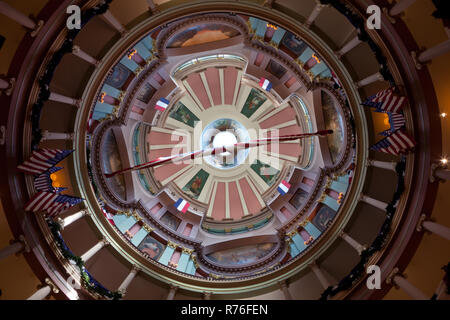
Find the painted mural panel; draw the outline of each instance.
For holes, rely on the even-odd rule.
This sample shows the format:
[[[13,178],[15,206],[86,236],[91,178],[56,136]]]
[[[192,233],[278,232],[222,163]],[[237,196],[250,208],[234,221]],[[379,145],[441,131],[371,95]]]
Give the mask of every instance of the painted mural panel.
[[[201,169],[182,189],[186,194],[195,199],[198,199],[202,191],[209,176],[209,174],[205,170]]]
[[[295,37],[295,35],[289,32],[286,32],[281,42],[282,45],[286,47],[289,51],[293,53],[294,56],[299,57],[304,51],[307,47],[306,43],[299,39]]]
[[[155,239],[149,235],[146,236],[146,237],[141,243],[138,247],[139,250],[148,255],[154,260],[158,260],[159,258],[162,254],[165,248],[165,246]]]
[[[266,68],[266,71],[270,73],[279,79],[280,79],[286,74],[287,70],[280,64],[271,59],[268,64]]]
[[[336,214],[336,211],[325,205],[322,205],[318,211],[313,219],[312,223],[323,233],[326,229],[328,225],[334,218]]]
[[[258,160],[256,160],[251,166],[251,167],[257,175],[258,174],[270,187],[276,181],[280,173],[280,171],[274,168],[269,165],[262,162]]]
[[[341,154],[344,150],[345,145],[344,124],[343,116],[339,112],[335,103],[331,96],[327,92],[321,91],[322,107],[325,125],[325,129],[329,130],[333,130],[333,134],[327,135],[327,140],[332,162],[335,163],[339,160]]]
[[[289,201],[290,204],[297,209],[300,209],[306,202],[308,198],[308,192],[307,192],[300,188],[297,189],[297,190]]]
[[[102,150],[102,163],[104,172],[112,172],[117,171],[122,169],[122,165],[120,155],[118,149],[117,142],[113,133],[110,129],[105,135],[105,136],[101,150]],[[112,189],[124,200],[126,196],[124,175],[117,175],[108,179],[109,184]]]
[[[185,47],[227,39],[234,37],[240,34],[237,30],[229,26],[220,24],[215,24],[203,24],[191,27],[179,33],[169,40],[167,47],[170,48],[174,48]]]
[[[241,112],[243,114],[247,117],[250,118],[267,99],[267,98],[261,91],[254,88],[252,88],[242,109]]]
[[[182,220],[169,212],[165,212],[161,218],[160,219],[161,222],[171,229],[175,231],[177,230]]]
[[[169,116],[174,119],[183,123],[191,127],[195,127],[195,125],[199,119],[199,118],[182,103],[181,102],[177,102],[177,103],[174,107]]]
[[[120,63],[118,63],[114,68],[112,73],[108,76],[105,82],[107,84],[115,88],[121,90],[124,85],[127,81],[130,76],[131,72],[130,70]]]
[[[156,91],[157,90],[148,83],[145,83],[144,86],[141,87],[136,98],[141,101],[145,103],[148,103]]]
[[[260,244],[248,245],[235,248],[217,251],[207,255],[207,258],[216,263],[229,266],[244,265],[253,263],[263,258],[269,254],[273,251],[276,245],[275,243],[262,243]]]

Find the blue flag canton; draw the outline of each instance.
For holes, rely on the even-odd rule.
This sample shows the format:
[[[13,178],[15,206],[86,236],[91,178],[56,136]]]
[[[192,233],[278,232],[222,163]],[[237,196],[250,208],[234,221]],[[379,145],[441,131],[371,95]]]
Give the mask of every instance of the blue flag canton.
[[[54,165],[60,162],[61,161],[73,152],[75,150],[61,150],[52,158],[47,159],[46,161],[51,164]]]
[[[83,199],[81,198],[65,195],[59,195],[55,200],[55,202],[62,203],[67,203],[71,205],[72,206],[77,204],[83,201]]]
[[[391,145],[387,138],[383,138],[385,139],[381,140],[371,147],[371,150],[380,151],[380,150],[389,148]]]

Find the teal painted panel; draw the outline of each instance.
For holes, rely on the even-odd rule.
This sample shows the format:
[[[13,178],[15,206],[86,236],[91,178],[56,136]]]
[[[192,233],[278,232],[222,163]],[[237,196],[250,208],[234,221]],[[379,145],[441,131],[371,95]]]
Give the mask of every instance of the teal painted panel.
[[[290,244],[290,253],[291,257],[295,257],[296,256],[300,253],[298,249],[294,243],[292,241]]]
[[[150,51],[151,51],[153,46],[153,42],[151,36],[146,36],[144,39],[139,42],[140,43],[141,43]]]
[[[106,103],[97,102],[95,106],[94,110],[98,112],[102,112],[107,114],[111,114],[113,112],[114,106],[111,105]]]
[[[137,63],[130,59],[129,60],[127,56],[125,56],[120,60],[120,64],[121,63],[125,66],[130,70],[134,72],[138,67],[139,67]]]
[[[100,120],[105,118],[108,114],[103,112],[96,111],[94,110],[92,118],[94,120]]]
[[[144,228],[141,228],[134,236],[131,241],[133,245],[137,246],[141,243],[148,233]]]
[[[186,272],[187,269],[190,256],[188,254],[184,253],[182,253],[180,258],[178,262],[177,270],[182,272]]]
[[[348,184],[349,180],[349,176],[347,173],[346,175],[340,176],[338,177],[338,181],[344,183]]]
[[[254,30],[256,30],[259,24],[259,22],[260,20],[256,18],[252,17],[250,17],[249,20],[251,27]]]
[[[107,84],[105,84],[102,88],[102,92],[104,92],[109,96],[116,98],[120,97],[121,91]]]
[[[326,195],[324,200],[322,202],[335,211],[338,211],[340,204],[337,203],[336,199],[333,198],[327,195]]]
[[[304,228],[314,239],[316,239],[321,235],[321,231],[316,228],[312,223],[308,223]]]
[[[113,219],[116,226],[122,233],[126,232],[128,229],[136,223],[136,221],[133,216],[128,217],[124,214],[118,214],[114,215]]]
[[[186,273],[193,275],[195,275],[196,271],[195,265],[192,259],[189,259],[188,264],[186,269]]]
[[[292,237],[293,242],[297,248],[299,253],[300,253],[306,249],[306,244],[305,246],[304,241],[302,237],[297,233]]]
[[[159,259],[159,262],[162,264],[167,266],[170,260],[175,249],[171,247],[167,246],[166,247],[163,253]]]
[[[312,56],[312,55],[314,52],[312,49],[308,47],[300,56],[299,59],[303,62],[301,63],[306,63]]]
[[[273,35],[271,41],[278,45],[280,45],[279,44],[283,37],[286,32],[285,30],[279,27],[278,28]]]
[[[327,69],[328,69],[327,65],[323,62],[319,63],[318,63],[311,68],[310,71],[316,76],[320,74]]]
[[[267,22],[263,20],[259,20],[259,22],[257,26],[255,34],[260,37],[263,38],[264,38],[267,28]]]
[[[331,185],[330,184],[330,189],[331,189],[337,192],[341,192],[345,193],[346,192],[348,187],[348,183],[346,183],[338,181],[333,181]]]
[[[327,68],[327,69],[323,71],[320,75],[322,78],[331,78],[332,76],[330,69]]]
[[[149,50],[147,49],[143,43],[139,43],[133,48],[135,48],[140,56],[145,60],[149,57],[151,56],[151,54]]]

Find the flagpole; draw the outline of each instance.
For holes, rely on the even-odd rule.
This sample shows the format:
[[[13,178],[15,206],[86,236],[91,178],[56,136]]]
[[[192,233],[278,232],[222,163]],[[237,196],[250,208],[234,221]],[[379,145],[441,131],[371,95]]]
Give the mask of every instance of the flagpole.
[[[145,163],[109,173],[105,173],[105,177],[109,178],[121,173],[153,167],[164,164],[168,162],[177,162],[190,159],[194,159],[201,155],[206,156],[215,155],[216,153],[231,152],[229,151],[243,150],[268,144],[274,141],[282,142],[283,141],[290,141],[313,136],[325,136],[334,132],[331,130],[322,130],[315,133],[308,133],[292,135],[288,135],[266,138],[259,139],[247,142],[240,142],[232,145],[195,151],[183,154],[178,154],[166,157],[160,157]]]

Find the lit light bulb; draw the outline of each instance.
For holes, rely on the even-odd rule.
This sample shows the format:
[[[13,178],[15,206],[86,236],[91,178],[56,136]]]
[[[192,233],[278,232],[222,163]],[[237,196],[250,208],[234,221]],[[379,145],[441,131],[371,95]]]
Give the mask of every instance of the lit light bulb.
[[[441,119],[442,118],[446,118],[447,114],[447,113],[444,112],[440,114]]]
[[[51,173],[53,174],[50,174],[50,178],[53,182],[54,181],[57,179],[57,175],[55,173]]]
[[[448,163],[448,159],[446,158],[442,158],[440,161],[442,165],[447,165]]]

